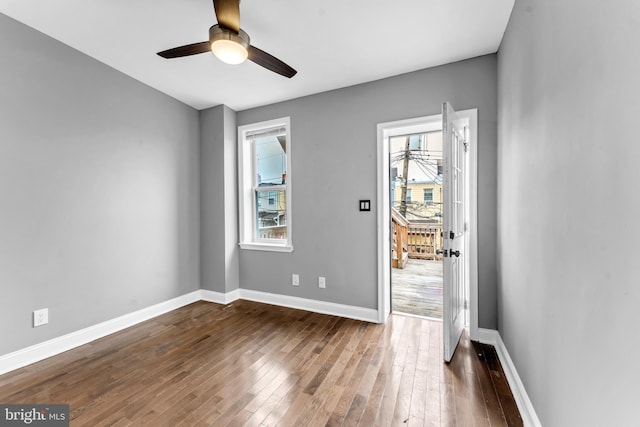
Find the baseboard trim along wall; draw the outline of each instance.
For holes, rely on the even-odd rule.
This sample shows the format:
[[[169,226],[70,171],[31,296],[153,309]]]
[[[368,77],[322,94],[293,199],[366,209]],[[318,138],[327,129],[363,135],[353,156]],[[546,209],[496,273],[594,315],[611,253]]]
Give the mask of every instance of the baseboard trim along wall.
[[[10,353],[0,356],[0,375],[56,355],[176,309],[201,300],[225,305],[240,299],[354,319],[375,323],[379,322],[377,310],[297,297],[244,289],[238,289],[225,293],[202,289],[137,311]],[[499,333],[494,330],[478,328],[477,340],[494,346],[504,370],[505,375],[513,393],[525,427],[542,427],[540,422]]]
[[[283,295],[274,294],[244,289],[238,289],[225,293],[201,289],[107,321],[6,354],[0,356],[0,375],[45,359],[85,344],[189,304],[202,300],[225,305],[235,301],[241,299],[332,315],[376,323],[379,319],[377,310],[339,304]]]
[[[195,291],[151,306],[89,327],[27,347],[17,351],[0,356],[0,375],[28,365],[80,346],[147,320],[197,301],[201,299],[200,291]]]
[[[245,289],[239,289],[240,299],[253,301],[319,313],[332,315],[375,323],[378,323],[378,310],[322,301],[314,300],[291,296],[263,292]]]
[[[489,344],[494,346],[499,359],[505,373],[506,378],[512,391],[521,416],[523,420],[524,427],[541,427],[542,425],[540,421],[518,374],[514,364],[498,331],[494,330],[478,328],[478,341],[485,344]]]
[[[201,300],[225,305],[240,299],[239,294],[239,289],[224,293],[209,290],[201,289]]]

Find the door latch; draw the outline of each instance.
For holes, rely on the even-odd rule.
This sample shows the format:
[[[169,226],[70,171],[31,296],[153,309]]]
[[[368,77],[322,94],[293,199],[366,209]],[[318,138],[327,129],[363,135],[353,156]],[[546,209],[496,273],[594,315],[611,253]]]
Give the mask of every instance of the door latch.
[[[455,250],[455,251],[451,249],[449,250],[445,249],[444,251],[442,250],[436,250],[436,254],[438,255],[442,254],[445,257],[458,257],[460,256],[460,252],[459,250]]]

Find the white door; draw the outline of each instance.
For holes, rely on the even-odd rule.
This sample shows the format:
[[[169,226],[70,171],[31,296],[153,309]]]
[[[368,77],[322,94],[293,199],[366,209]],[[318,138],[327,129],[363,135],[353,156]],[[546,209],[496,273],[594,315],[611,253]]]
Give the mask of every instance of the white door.
[[[443,288],[443,313],[444,361],[450,362],[460,339],[464,326],[465,297],[464,286],[465,282],[464,259],[467,255],[464,250],[465,234],[465,190],[466,148],[464,120],[459,117],[448,102],[444,102],[442,110],[443,116],[443,157],[444,161],[443,176],[444,189],[443,212],[443,275],[444,279]]]

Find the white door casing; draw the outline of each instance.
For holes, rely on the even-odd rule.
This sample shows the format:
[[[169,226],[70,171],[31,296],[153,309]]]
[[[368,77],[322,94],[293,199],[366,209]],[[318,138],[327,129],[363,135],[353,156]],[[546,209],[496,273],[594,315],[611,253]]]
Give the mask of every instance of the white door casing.
[[[378,199],[377,214],[378,270],[378,313],[379,323],[384,323],[391,311],[391,261],[390,242],[391,238],[390,229],[390,184],[389,180],[390,166],[389,158],[390,148],[389,138],[396,136],[442,130],[442,119],[440,114],[430,116],[378,124]]]
[[[442,129],[442,114],[377,124],[377,130],[377,216],[378,296],[378,323],[385,323],[391,310],[390,294],[391,290],[390,220],[389,161],[389,138],[393,136]],[[464,260],[468,267],[465,273],[468,285],[468,307],[470,334],[471,339],[477,340],[479,336],[478,329],[478,285],[477,242],[477,150],[478,143],[477,136],[477,108],[457,112],[459,117],[464,118],[468,124],[468,197],[467,224],[467,256]]]

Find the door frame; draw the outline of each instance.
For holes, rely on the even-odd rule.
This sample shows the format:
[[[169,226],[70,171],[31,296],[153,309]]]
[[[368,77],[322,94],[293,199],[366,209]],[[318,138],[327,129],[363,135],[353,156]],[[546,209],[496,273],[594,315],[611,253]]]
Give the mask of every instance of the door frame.
[[[377,124],[377,195],[378,199],[377,220],[378,294],[378,323],[385,323],[391,311],[391,259],[390,207],[389,192],[390,185],[389,176],[390,172],[389,155],[390,150],[389,137],[442,129],[442,113],[433,115]],[[468,308],[470,336],[472,340],[478,340],[478,261],[477,238],[477,174],[478,148],[477,139],[478,132],[477,109],[457,111],[460,116],[469,120],[469,181],[469,221],[467,271],[465,279],[468,287]]]

